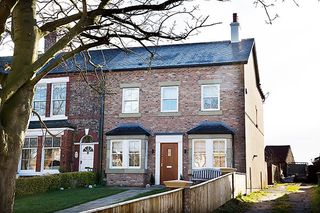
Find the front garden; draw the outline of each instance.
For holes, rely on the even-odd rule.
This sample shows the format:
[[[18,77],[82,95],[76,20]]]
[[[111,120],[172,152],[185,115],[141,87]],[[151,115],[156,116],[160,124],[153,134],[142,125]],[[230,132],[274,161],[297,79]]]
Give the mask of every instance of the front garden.
[[[19,213],[31,212],[36,213],[54,212],[60,210],[98,199],[116,194],[127,190],[124,189],[107,187],[95,185],[96,177],[94,172],[71,172],[69,173],[64,173],[52,175],[22,178],[18,178],[16,184],[16,196],[14,208],[14,212]]]

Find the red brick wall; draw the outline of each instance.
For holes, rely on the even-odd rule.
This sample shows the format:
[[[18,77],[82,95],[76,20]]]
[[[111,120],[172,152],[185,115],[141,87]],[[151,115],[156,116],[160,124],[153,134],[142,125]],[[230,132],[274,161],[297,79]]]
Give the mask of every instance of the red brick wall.
[[[145,186],[146,182],[146,175],[144,174],[107,174],[107,185],[111,185],[126,186]]]
[[[138,122],[146,128],[151,130],[153,134],[158,132],[165,133],[175,133],[173,132],[185,133],[190,129],[199,123],[206,120],[211,121],[220,121],[224,122],[235,130],[234,145],[234,157],[235,167],[241,172],[245,172],[245,152],[244,109],[244,82],[242,65],[232,65],[228,66],[217,66],[197,68],[161,69],[146,71],[132,71],[114,72],[108,73],[108,83],[115,93],[107,96],[106,100],[105,123],[105,131],[111,130],[119,124],[129,122]],[[220,88],[220,107],[223,113],[222,115],[198,115],[201,108],[201,87],[198,80],[217,80],[221,81]],[[180,81],[179,92],[179,112],[181,112],[181,116],[158,116],[160,109],[160,87],[159,82],[164,82],[167,81]],[[136,118],[119,118],[122,107],[122,91],[120,87],[120,83],[141,83],[140,94],[140,112],[143,116]],[[149,158],[148,163],[149,173],[155,173],[155,154],[152,154],[152,149],[156,150],[154,137],[150,137],[148,154]],[[183,148],[187,150],[187,154],[183,152],[184,166],[184,176],[187,177],[188,167],[188,146],[187,135],[184,135],[184,144]]]

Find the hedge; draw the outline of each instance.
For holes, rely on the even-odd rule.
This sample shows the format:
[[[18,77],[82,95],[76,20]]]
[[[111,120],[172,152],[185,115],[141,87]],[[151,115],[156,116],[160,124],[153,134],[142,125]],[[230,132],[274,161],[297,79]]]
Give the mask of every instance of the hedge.
[[[19,177],[16,181],[16,195],[17,197],[26,195],[30,195],[59,189],[62,188],[70,188],[83,187],[87,185],[93,185],[96,180],[96,174],[93,172],[69,172],[67,173],[63,173],[43,176],[27,177]]]

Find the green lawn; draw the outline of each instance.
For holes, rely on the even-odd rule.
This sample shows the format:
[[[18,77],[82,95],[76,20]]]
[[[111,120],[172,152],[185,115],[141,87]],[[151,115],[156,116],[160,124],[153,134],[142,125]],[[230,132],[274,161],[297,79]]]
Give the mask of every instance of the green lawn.
[[[320,212],[320,186],[317,186],[319,187],[314,188],[312,196],[312,211],[315,212]]]
[[[40,194],[22,197],[20,198],[16,198],[14,208],[14,213],[30,213],[28,212],[37,213],[47,213],[56,211],[74,206],[97,199],[119,193],[127,190],[124,189],[98,186],[94,188],[88,189],[90,188],[66,189],[68,190],[48,192]]]

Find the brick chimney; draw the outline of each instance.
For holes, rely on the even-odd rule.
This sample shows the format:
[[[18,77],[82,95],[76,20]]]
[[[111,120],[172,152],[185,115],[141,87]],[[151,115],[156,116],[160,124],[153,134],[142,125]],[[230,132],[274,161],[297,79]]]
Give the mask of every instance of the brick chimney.
[[[235,43],[240,42],[239,32],[240,24],[238,22],[238,18],[237,13],[233,13],[233,22],[230,24],[231,28],[231,43]]]
[[[50,33],[45,36],[44,37],[44,51],[46,51],[50,48],[56,43],[57,39],[57,34],[56,32],[52,32]]]

